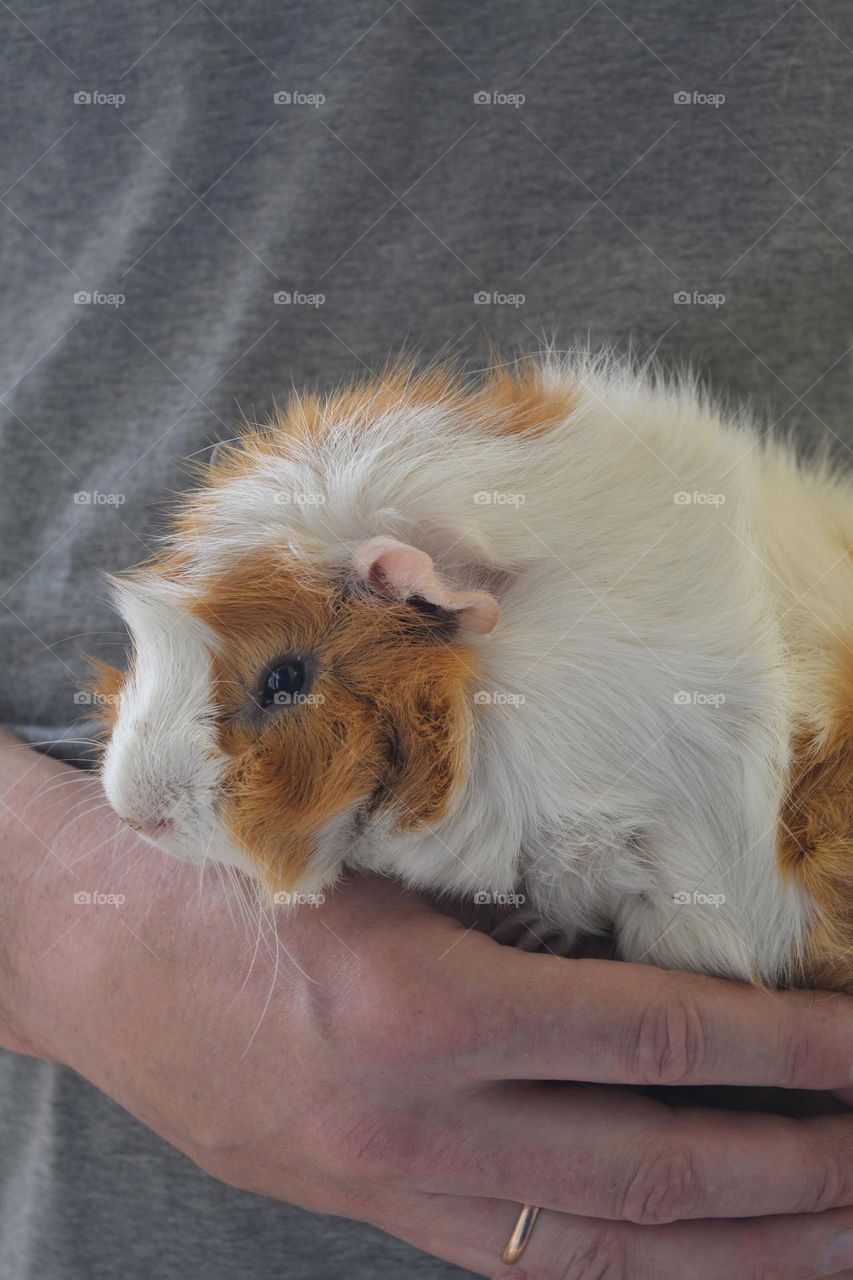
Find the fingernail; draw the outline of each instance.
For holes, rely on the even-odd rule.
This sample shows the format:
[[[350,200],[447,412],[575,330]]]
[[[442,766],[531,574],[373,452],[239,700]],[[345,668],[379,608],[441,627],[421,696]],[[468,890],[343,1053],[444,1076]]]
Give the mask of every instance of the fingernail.
[[[846,1269],[853,1267],[853,1231],[848,1230],[834,1237],[831,1241],[818,1266],[815,1276],[833,1276]]]

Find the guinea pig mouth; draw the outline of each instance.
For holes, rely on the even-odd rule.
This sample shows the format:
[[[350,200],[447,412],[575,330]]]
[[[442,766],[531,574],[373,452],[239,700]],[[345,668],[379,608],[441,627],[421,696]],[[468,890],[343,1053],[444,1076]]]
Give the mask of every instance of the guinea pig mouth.
[[[185,838],[185,833],[174,819],[170,818],[153,818],[141,823],[125,821],[125,824],[140,834],[146,841],[155,846],[170,851]]]
[[[219,821],[214,817],[206,821],[194,818],[179,823],[174,820],[161,824],[157,830],[148,829],[140,832],[147,841],[159,850],[181,861],[198,866],[217,864],[232,866],[245,871],[251,870],[246,852],[233,845]]]
[[[137,831],[148,839],[155,842],[161,837],[174,830],[176,822],[170,817],[153,817],[143,822],[137,822],[130,819],[124,819],[126,825]]]

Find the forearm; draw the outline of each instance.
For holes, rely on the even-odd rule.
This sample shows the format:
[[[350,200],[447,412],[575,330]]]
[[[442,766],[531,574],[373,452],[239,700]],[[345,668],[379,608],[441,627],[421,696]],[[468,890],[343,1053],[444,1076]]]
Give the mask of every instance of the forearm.
[[[30,921],[39,919],[38,911],[33,910],[33,898],[45,880],[42,864],[47,857],[58,832],[56,799],[51,800],[47,790],[64,767],[40,756],[4,730],[0,730],[0,1046],[20,1052],[40,1054],[30,1024],[33,1011],[28,988],[39,940],[30,933]],[[50,928],[49,922],[42,919],[43,927]]]

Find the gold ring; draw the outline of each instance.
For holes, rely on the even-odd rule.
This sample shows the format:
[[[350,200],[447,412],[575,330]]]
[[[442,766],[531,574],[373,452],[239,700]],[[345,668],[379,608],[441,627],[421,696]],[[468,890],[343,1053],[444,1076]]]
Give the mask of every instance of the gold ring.
[[[538,1206],[523,1204],[509,1239],[500,1257],[505,1264],[512,1265],[520,1259],[529,1240],[535,1223],[540,1210]]]

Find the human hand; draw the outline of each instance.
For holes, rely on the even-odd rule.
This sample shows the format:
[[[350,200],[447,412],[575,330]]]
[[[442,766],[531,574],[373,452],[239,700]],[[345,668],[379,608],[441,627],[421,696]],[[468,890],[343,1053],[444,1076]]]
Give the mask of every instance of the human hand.
[[[18,822],[29,788],[66,771],[52,761],[28,761],[30,773],[13,780],[0,835],[0,866],[17,897],[5,940],[7,1002],[15,1009],[12,1047],[65,1062],[93,1081],[211,1174],[232,1184],[314,1209],[369,1221],[436,1254],[491,1277],[505,1274],[499,1256],[523,1200],[545,1206],[524,1257],[524,1274],[549,1279],[684,1277],[686,1258],[695,1279],[760,1275],[789,1280],[853,1270],[853,1255],[823,1261],[841,1232],[853,1228],[853,1116],[801,1120],[669,1107],[613,1085],[727,1083],[837,1090],[849,1085],[853,1051],[853,1001],[834,995],[764,993],[729,983],[631,965],[517,953],[461,926],[391,883],[353,880],[318,908],[270,921],[257,942],[218,881],[167,859],[128,833],[117,856],[113,815],[101,812],[72,828],[55,847],[66,867],[47,854],[63,824],[62,790],[45,792],[37,826]],[[80,909],[72,899],[81,887],[124,896],[124,904]]]

